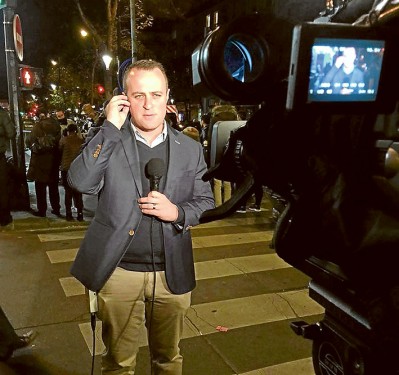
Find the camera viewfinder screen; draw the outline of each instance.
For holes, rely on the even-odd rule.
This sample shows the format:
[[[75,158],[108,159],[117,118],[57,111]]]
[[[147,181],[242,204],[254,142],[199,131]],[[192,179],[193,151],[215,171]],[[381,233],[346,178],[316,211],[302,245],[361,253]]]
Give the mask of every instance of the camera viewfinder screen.
[[[309,79],[308,100],[310,102],[318,101],[321,102],[356,102],[367,101],[372,102],[376,100],[379,84],[384,52],[385,42],[381,40],[345,39],[333,38],[316,38],[312,46],[311,53],[311,62]]]

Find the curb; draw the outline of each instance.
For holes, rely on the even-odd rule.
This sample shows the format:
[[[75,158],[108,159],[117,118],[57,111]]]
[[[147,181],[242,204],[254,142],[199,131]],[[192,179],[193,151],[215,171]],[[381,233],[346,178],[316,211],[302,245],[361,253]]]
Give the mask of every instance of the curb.
[[[6,226],[0,228],[0,232],[22,231],[24,232],[44,230],[86,230],[91,221],[87,220],[82,222],[76,221],[71,222],[67,221],[63,218],[50,218],[46,217],[42,218],[30,217],[29,218],[15,219],[11,223]]]

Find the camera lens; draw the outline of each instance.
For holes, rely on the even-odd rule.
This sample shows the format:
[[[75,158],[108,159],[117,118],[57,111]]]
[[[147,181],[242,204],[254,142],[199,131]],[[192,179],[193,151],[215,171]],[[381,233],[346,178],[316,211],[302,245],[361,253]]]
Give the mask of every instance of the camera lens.
[[[226,70],[232,78],[244,83],[248,83],[256,81],[261,75],[265,68],[265,59],[266,57],[264,52],[262,46],[256,38],[250,35],[242,34],[234,34],[228,38],[224,51],[224,61]]]
[[[291,26],[285,21],[258,14],[242,16],[228,24],[221,26],[210,32],[192,54],[192,63],[193,85],[199,95],[204,96],[212,94],[227,101],[243,104],[258,104],[264,100],[268,92],[273,92],[274,85],[287,77],[289,64],[289,48],[291,40]]]

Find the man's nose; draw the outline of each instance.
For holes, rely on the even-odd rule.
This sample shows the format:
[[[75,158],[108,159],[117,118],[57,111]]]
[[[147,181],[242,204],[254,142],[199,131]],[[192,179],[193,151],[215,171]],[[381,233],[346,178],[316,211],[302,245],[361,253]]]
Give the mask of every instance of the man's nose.
[[[152,106],[153,99],[149,96],[146,96],[144,103],[144,108],[146,109],[150,109]]]

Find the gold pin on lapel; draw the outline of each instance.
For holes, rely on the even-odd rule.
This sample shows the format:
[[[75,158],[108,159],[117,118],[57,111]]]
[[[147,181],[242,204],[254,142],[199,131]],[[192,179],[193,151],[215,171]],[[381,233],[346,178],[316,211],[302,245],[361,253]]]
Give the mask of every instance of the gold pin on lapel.
[[[102,146],[101,144],[98,144],[94,153],[93,152],[93,157],[96,158],[99,156]]]

